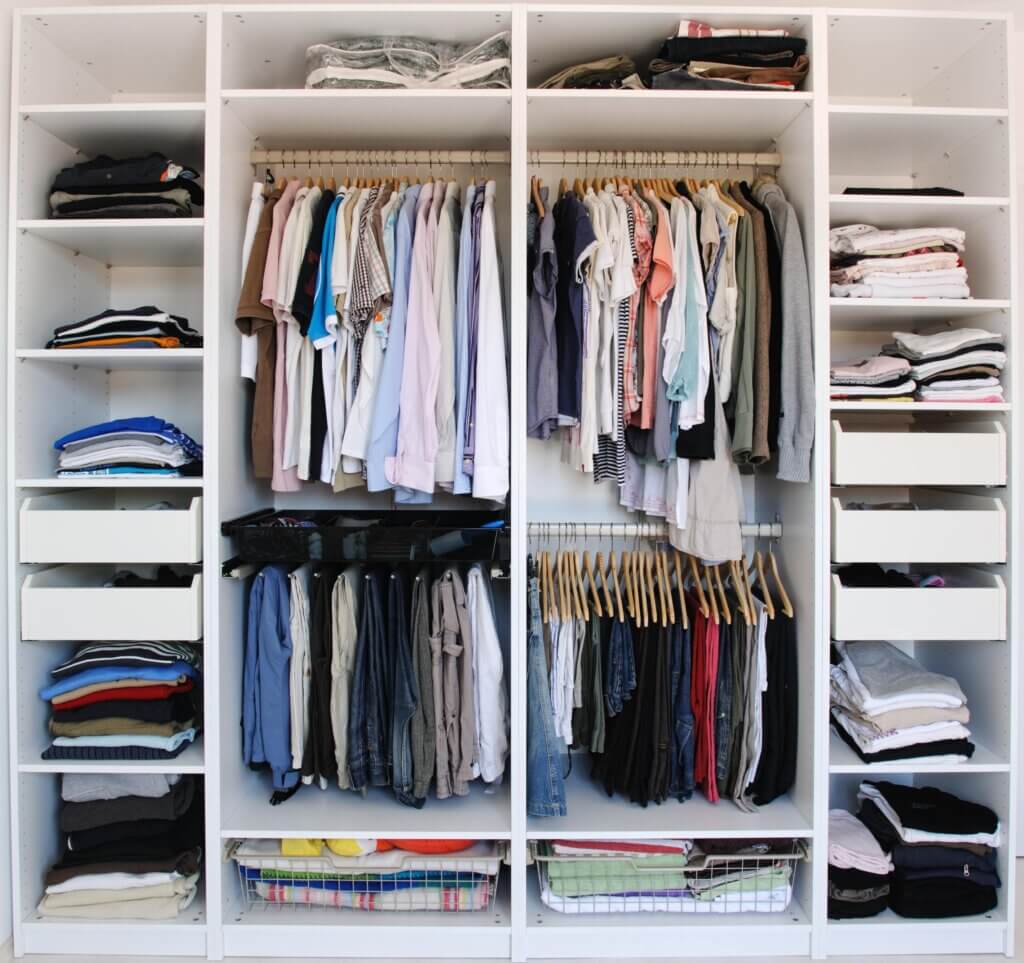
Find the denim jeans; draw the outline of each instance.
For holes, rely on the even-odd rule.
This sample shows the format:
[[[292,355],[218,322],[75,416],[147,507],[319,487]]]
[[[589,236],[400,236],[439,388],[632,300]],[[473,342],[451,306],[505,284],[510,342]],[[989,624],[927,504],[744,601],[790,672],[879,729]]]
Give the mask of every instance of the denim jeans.
[[[369,785],[387,784],[375,781],[380,772],[374,772],[374,764],[379,769],[383,755],[381,749],[382,739],[391,737],[389,731],[385,731],[378,716],[379,707],[378,688],[378,652],[383,649],[383,618],[379,573],[370,571],[364,575],[363,599],[358,640],[353,671],[349,721],[349,766],[352,789],[363,790]]]
[[[622,710],[625,702],[629,700],[637,685],[635,659],[631,632],[629,623],[612,620],[605,656],[605,698],[608,717],[618,715]]]
[[[547,667],[543,643],[538,581],[534,576],[529,579],[529,614],[527,693],[527,813],[532,816],[564,816],[567,812],[562,760],[565,745],[556,736],[551,704]]]
[[[732,645],[733,627],[723,621],[719,627],[718,669],[715,704],[715,735],[716,777],[720,792],[728,793],[728,780],[730,765],[732,742],[732,704],[733,694]]]
[[[691,702],[692,638],[690,629],[678,624],[671,629],[672,660],[671,679],[673,703],[673,737],[670,794],[681,801],[691,798],[695,789],[694,768],[694,717]]]
[[[389,628],[394,628],[394,680],[391,740],[392,768],[392,785],[397,801],[419,809],[424,805],[425,799],[415,797],[413,790],[413,763],[411,722],[419,703],[417,680],[414,674],[411,645],[405,615],[407,610],[405,584],[402,574],[394,571],[389,580],[388,603]]]

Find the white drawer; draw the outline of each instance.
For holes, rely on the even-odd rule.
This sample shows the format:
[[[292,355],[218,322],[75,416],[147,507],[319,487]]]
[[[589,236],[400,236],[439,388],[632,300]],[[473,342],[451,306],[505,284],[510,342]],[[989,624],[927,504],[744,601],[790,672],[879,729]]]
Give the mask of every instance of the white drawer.
[[[202,637],[202,575],[195,572],[188,587],[135,587],[123,588],[103,587],[117,569],[101,566],[60,565],[25,576],[21,592],[21,635],[24,640],[94,640],[107,641],[140,640],[197,641]]]
[[[843,587],[837,574],[832,573],[832,637],[838,641],[905,640],[1004,640],[1006,636],[1006,599],[1004,582],[1000,576],[976,569],[958,571],[958,585],[941,588],[877,588]]]
[[[36,496],[25,499],[20,510],[20,560],[24,563],[199,563],[202,559],[202,497],[141,491],[79,491]],[[159,501],[169,501],[173,508],[155,510],[145,507]]]
[[[939,430],[926,430],[920,425],[902,426],[900,430],[887,430],[876,424],[843,424],[836,420],[832,421],[832,483],[838,485],[974,485],[983,486],[1006,484],[1006,441],[1004,427],[998,422],[967,421],[950,423]]]
[[[887,563],[1005,563],[1007,556],[1006,514],[1000,499],[954,493],[914,490],[909,500],[918,505],[918,510],[846,510],[840,498],[832,497],[831,536],[831,558],[836,563],[870,562]]]

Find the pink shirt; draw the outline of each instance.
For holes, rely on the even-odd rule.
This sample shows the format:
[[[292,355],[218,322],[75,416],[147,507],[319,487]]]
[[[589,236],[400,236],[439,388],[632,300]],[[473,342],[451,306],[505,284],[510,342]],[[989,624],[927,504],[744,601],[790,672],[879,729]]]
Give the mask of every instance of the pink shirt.
[[[407,312],[405,345],[399,403],[399,424],[396,455],[385,459],[385,474],[390,484],[433,493],[438,439],[435,410],[440,372],[440,340],[432,287],[439,206],[433,203],[435,184],[428,183],[422,188],[417,205],[417,223],[413,247]]]
[[[285,356],[286,322],[282,319],[281,306],[276,303],[278,267],[283,232],[296,195],[300,187],[300,181],[294,180],[289,182],[273,211],[271,236],[265,265],[262,298],[263,304],[272,308],[276,319],[276,348],[273,415],[273,473],[271,483],[272,490],[279,492],[292,492],[300,490],[301,486],[295,468],[287,470],[282,469],[285,427],[287,415],[287,395],[285,381]]]

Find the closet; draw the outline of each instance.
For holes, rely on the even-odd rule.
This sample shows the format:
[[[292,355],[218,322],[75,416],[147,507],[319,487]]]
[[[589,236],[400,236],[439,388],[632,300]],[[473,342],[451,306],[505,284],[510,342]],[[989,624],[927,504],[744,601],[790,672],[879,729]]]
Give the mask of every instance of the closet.
[[[9,686],[15,951],[19,954],[146,952],[217,959],[235,956],[536,958],[939,953],[1013,953],[1017,727],[1019,447],[1016,443],[1016,226],[1009,19],[974,14],[665,5],[355,3],[37,8],[14,16],[7,333]],[[527,557],[543,550],[650,552],[666,542],[664,520],[621,508],[617,490],[563,465],[558,442],[527,439],[527,210],[534,176],[554,193],[559,182],[601,177],[754,180],[773,175],[798,217],[811,293],[815,441],[809,483],[779,481],[772,465],[742,477],[743,552],[772,551],[795,613],[798,720],[792,785],[754,812],[701,796],[644,807],[608,795],[590,777],[587,753],[573,753],[564,817],[527,816]],[[266,561],[244,526],[264,512],[396,517],[390,494],[309,484],[286,494],[253,477],[249,444],[252,385],[239,377],[238,303],[244,233],[253,184],[286,176],[493,181],[509,376],[510,492],[504,504],[435,493],[431,514],[488,512],[506,525],[501,538],[474,556],[490,573],[509,696],[510,754],[502,784],[411,809],[377,787],[364,796],[308,786],[272,807],[270,779],[243,762],[240,730],[246,615],[253,572]],[[206,822],[198,896],[176,919],[114,922],[44,918],[37,911],[45,872],[59,855],[60,777],[65,773],[145,773],[192,776],[202,784]],[[860,780],[878,778],[947,790],[992,807],[1002,822],[999,907],[979,917],[913,921],[888,912],[865,920],[828,920],[828,810],[853,809]],[[196,645],[202,656],[203,734],[171,760],[47,760],[49,705],[38,697],[52,669],[98,633],[104,638],[170,638]],[[540,898],[555,841],[609,840],[779,844],[793,873],[786,911],[769,914],[559,913]],[[829,727],[829,642],[887,638],[930,670],[956,677],[970,702],[975,753],[967,762],[864,763]],[[473,874],[473,912],[376,912],[270,903],[251,875],[277,863],[276,840],[471,840],[477,845],[425,870]],[[620,53],[645,66],[685,16],[714,25],[784,29],[806,41],[811,71],[799,90],[540,90],[539,84],[564,67]],[[875,353],[896,329],[919,333],[944,324],[999,332],[1007,353],[1000,404],[831,400],[829,366]],[[856,223],[963,228],[972,298],[954,301],[830,298],[829,228]],[[469,44],[508,31],[511,54],[510,88],[305,89],[307,47],[343,38],[397,35]],[[189,218],[52,220],[47,197],[56,171],[102,153],[129,158],[152,150],[200,171],[206,204]],[[87,424],[152,414],[173,422],[204,446],[202,477],[57,478],[54,440]],[[188,319],[204,346],[163,351],[46,350],[54,328],[108,309],[147,303]],[[956,577],[923,601],[884,587],[844,587],[832,568],[864,561]],[[146,589],[153,603],[110,605],[107,573],[123,566],[148,574],[164,563],[191,573],[188,587]],[[941,185],[961,189],[963,197],[849,195],[846,187],[916,188]],[[849,502],[914,503],[919,511],[856,512]],[[324,851],[306,869],[320,873],[332,858]],[[307,561],[308,545],[286,563]]]

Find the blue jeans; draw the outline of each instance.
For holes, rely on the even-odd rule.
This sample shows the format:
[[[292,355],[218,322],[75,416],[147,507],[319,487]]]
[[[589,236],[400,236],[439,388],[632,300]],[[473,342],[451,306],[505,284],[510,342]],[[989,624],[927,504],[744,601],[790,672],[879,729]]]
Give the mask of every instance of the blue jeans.
[[[352,789],[361,790],[370,785],[387,785],[385,742],[390,747],[390,713],[385,717],[380,714],[388,705],[386,700],[382,701],[382,681],[380,677],[380,663],[385,644],[385,631],[379,572],[369,571],[365,576],[362,609],[353,672],[350,705],[349,728],[349,764]]]
[[[532,816],[565,816],[567,811],[562,759],[565,747],[560,744],[554,726],[540,612],[538,580],[532,576],[529,581],[529,618],[527,684],[527,813]]]
[[[694,769],[694,719],[691,701],[692,638],[690,629],[678,624],[670,629],[670,636],[672,649],[671,678],[673,706],[673,741],[671,757],[671,771],[670,794],[682,801],[692,797],[695,788]]]
[[[405,583],[400,573],[396,572],[390,576],[388,596],[388,627],[394,631],[394,690],[392,712],[391,749],[392,761],[392,784],[397,801],[421,809],[426,798],[416,798],[413,793],[413,762],[411,738],[411,721],[419,703],[419,694],[413,667],[411,646],[405,615],[407,611]]]
[[[636,671],[634,651],[629,623],[612,620],[605,656],[605,698],[608,717],[618,715],[622,710],[625,702],[629,700],[636,687]]]

